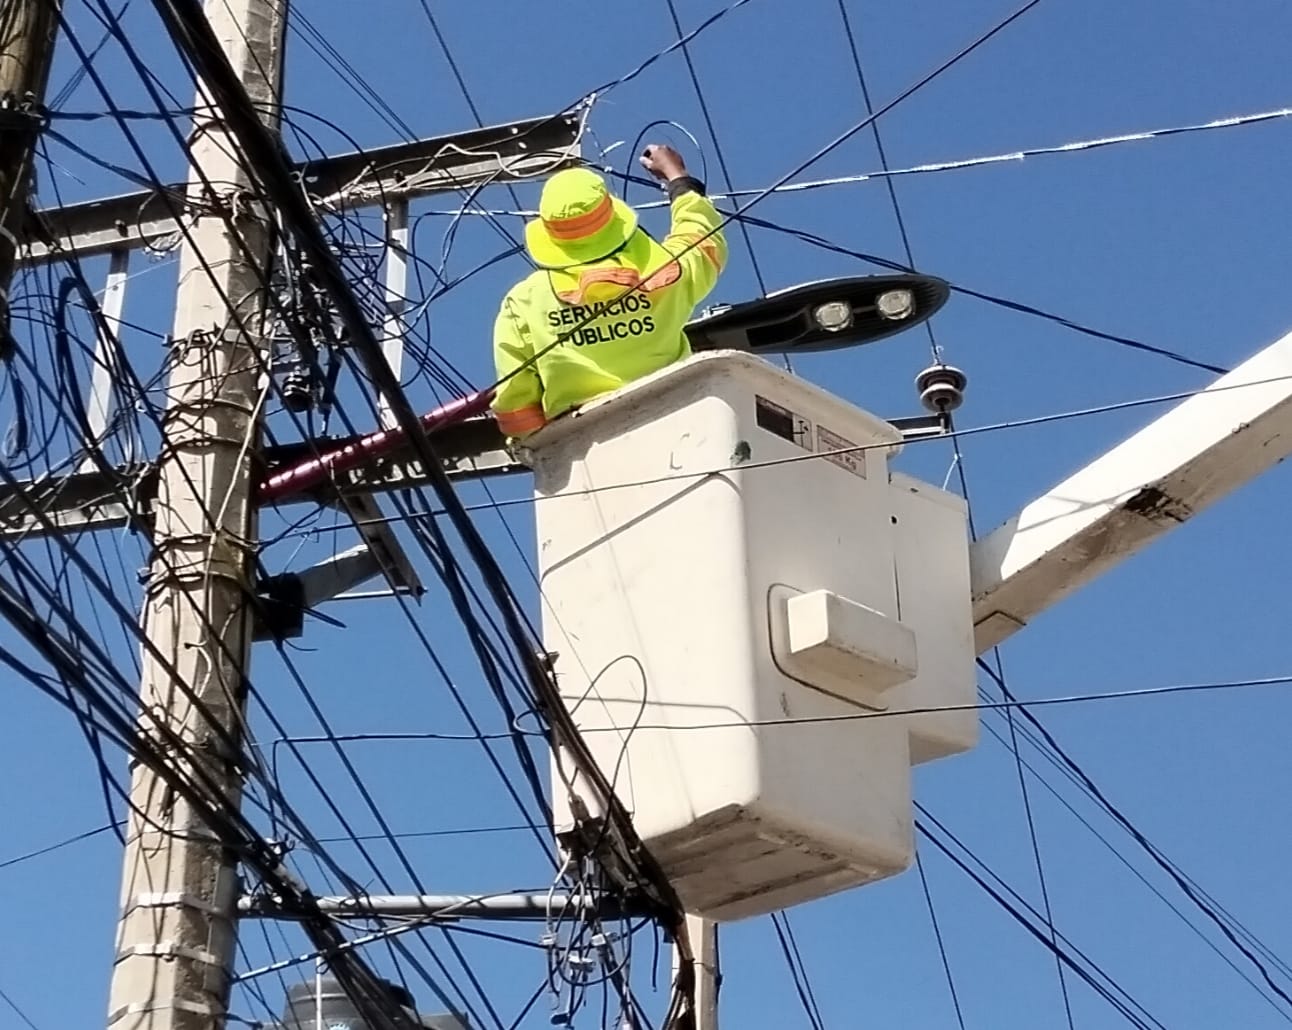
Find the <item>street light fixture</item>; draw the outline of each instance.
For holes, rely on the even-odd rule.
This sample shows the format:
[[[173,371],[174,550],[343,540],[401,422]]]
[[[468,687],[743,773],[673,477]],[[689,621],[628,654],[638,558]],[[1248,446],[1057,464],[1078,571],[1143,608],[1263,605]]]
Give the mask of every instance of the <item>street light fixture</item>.
[[[757,300],[710,308],[685,328],[694,351],[729,349],[765,354],[816,352],[861,345],[891,336],[923,323],[944,305],[950,293],[945,281],[918,273],[834,279],[804,284],[775,292]]]

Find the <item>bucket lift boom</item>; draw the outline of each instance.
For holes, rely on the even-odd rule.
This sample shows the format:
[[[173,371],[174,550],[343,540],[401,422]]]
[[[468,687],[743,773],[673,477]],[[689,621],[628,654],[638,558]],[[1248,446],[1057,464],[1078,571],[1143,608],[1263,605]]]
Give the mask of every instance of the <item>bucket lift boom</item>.
[[[1292,333],[1288,333],[1033,501],[971,549],[976,644],[980,654],[1003,642],[1042,612],[1224,496],[1270,469],[1292,452]]]

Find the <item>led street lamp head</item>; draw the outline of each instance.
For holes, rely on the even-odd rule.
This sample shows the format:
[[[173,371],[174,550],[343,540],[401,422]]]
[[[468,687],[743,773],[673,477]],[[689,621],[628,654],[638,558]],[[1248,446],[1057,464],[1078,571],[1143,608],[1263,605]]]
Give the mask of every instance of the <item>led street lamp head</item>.
[[[911,273],[859,276],[816,281],[778,290],[751,301],[715,307],[689,323],[685,331],[694,352],[730,349],[762,354],[823,352],[866,344],[906,332],[929,319],[946,303],[950,287],[942,279]]]
[[[890,320],[902,320],[911,316],[915,307],[915,300],[913,292],[907,289],[896,289],[887,291],[879,295],[876,301],[877,311],[881,317]]]
[[[830,301],[816,306],[813,310],[813,318],[820,328],[828,332],[839,332],[848,328],[853,324],[853,311],[851,305],[844,301]]]

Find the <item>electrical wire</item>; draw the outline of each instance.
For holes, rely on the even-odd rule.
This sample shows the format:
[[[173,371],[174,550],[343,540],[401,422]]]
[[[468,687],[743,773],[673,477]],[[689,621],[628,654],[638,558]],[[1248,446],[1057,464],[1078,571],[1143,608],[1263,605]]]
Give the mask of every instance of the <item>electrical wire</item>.
[[[1072,760],[1036,718],[1030,720],[1049,746],[1100,802],[1103,807],[1131,836],[1176,884],[1189,899],[1218,927],[1229,942],[1255,967],[1267,984],[1285,1003],[1292,1005],[1292,996],[1276,982],[1269,968],[1241,939],[1213,907],[1205,902],[1191,882],[1153,846],[1146,836],[1115,806],[1111,803],[1103,792],[1076,762]],[[997,685],[1006,699],[1011,700],[1014,696],[1001,676],[986,663],[979,659],[979,666]],[[1026,713],[1026,706],[1019,709]]]
[[[0,988],[0,998],[30,1030],[41,1030],[14,1000],[9,994]]]
[[[312,213],[290,186],[290,165],[280,147],[267,133],[248,104],[246,94],[198,9],[190,0],[156,0],[156,5],[177,44],[201,70],[202,79],[224,112],[231,131],[252,161],[257,177],[281,206],[284,220],[318,272],[357,351],[362,355],[374,384],[387,396],[396,419],[431,474],[433,486],[473,559],[480,569],[537,690],[555,694],[555,687],[531,647],[532,635],[525,627],[515,600],[487,548],[464,513],[405,396],[313,220]],[[631,842],[635,836],[626,814],[609,792],[602,799],[620,837]],[[662,903],[676,910],[671,885],[654,869],[647,875]],[[628,869],[651,865],[649,857],[629,857],[625,851]],[[579,740],[566,741],[575,754],[587,755]],[[569,727],[569,718],[554,710],[549,716]]]
[[[950,971],[948,971],[948,977],[950,977]],[[383,840],[385,835],[382,835],[382,838]],[[737,4],[734,6],[738,6],[741,4]],[[953,985],[952,987],[952,994],[953,992]],[[957,1008],[959,1008],[959,1005],[957,1005]],[[431,513],[429,514],[433,514],[435,513]],[[522,1016],[523,1018],[523,1014],[522,1012]],[[743,230],[743,225],[742,228]],[[406,521],[405,519],[404,521]],[[931,901],[930,903],[932,903]]]
[[[994,165],[1019,163],[1030,157],[1076,154],[1134,143],[1185,135],[1256,125],[1292,117],[1292,108],[1280,108],[1165,128],[1152,129],[1116,135],[1080,139],[1063,144],[1033,147],[1015,151],[925,163],[901,168],[883,168],[873,171],[784,184],[772,188],[772,194],[790,194],[864,183],[887,178],[899,178],[973,169]],[[711,193],[713,199],[722,200],[761,195],[762,189],[745,188]],[[633,205],[641,210],[665,206],[666,202],[659,201]],[[494,211],[499,215],[517,212]],[[535,212],[519,212],[530,217]]]
[[[113,714],[96,701],[102,715],[112,721],[118,738],[138,758],[151,767],[170,787],[203,814],[207,824],[227,846],[240,853],[265,876],[273,881],[284,897],[307,905],[301,916],[317,941],[334,945],[339,942],[329,922],[308,914],[308,898],[301,895],[295,885],[281,878],[277,857],[264,850],[263,844],[200,765],[188,762],[182,771],[144,735],[135,735],[127,717]],[[75,652],[13,596],[7,585],[0,581],[0,613],[51,661],[64,677],[88,687],[89,682],[72,656]],[[355,998],[366,999],[366,1008],[375,1014],[380,1026],[403,1030],[412,1030],[405,1016],[377,991],[368,971],[353,958],[336,964],[333,969]],[[0,659],[39,688],[46,689],[42,679],[5,650],[0,650]],[[186,745],[162,723],[158,726],[164,741],[181,754]]]
[[[1082,694],[1035,698],[869,711],[824,716],[700,722],[681,724],[642,723],[634,728],[638,732],[655,731],[692,732],[739,728],[791,726],[848,722],[866,719],[901,718],[917,715],[969,711],[987,711],[1037,708],[1117,700],[1134,700],[1184,694],[1234,691],[1248,688],[1292,685],[1292,674],[1259,678],[1178,684]],[[340,733],[327,741],[351,742],[430,741],[447,739],[442,734],[413,731],[374,732]],[[583,734],[620,733],[621,729],[614,727],[587,727],[582,730]],[[511,733],[483,733],[483,739],[511,740]],[[289,738],[310,743],[317,738]],[[531,730],[530,735],[543,736],[543,730]]]
[[[1088,407],[952,430],[940,435],[908,441],[906,445],[969,437],[1054,423],[1182,401],[1205,394],[1210,395],[1292,381],[1292,376],[1274,376],[1266,379],[1222,385],[1212,384],[1196,389],[1133,399]],[[690,472],[677,472],[666,475],[562,492],[562,497],[593,495],[612,491],[673,482],[681,483],[711,477],[720,477],[735,472],[750,472],[839,456],[888,449],[892,444],[880,443],[828,449]],[[524,497],[464,507],[466,511],[473,511],[543,503],[544,497]]]
[[[1024,759],[1023,764],[1036,780],[1146,888],[1172,912],[1201,941],[1287,1021],[1292,1023],[1292,1018],[1272,995],[1205,933],[1158,887],[1125,856],[1113,842],[1076,809],[1074,805],[1029,762]],[[1081,783],[1040,740],[1028,734],[1025,727],[1019,727],[1020,733],[1044,757],[1081,790],[1097,802]],[[988,724],[985,729],[1006,749],[1010,749],[1010,744],[996,728]]]
[[[323,797],[327,797],[325,793]],[[397,851],[398,849],[398,845],[394,845],[397,846]],[[295,675],[295,673],[292,674]],[[297,682],[302,682],[300,681],[299,681]],[[343,820],[342,822],[344,822]]]
[[[953,282],[947,282],[951,292],[976,298],[990,304],[1057,324],[1080,334],[1112,342],[1124,347],[1153,354],[1183,365],[1225,375],[1230,369],[1126,336],[1103,331],[1025,303],[1014,301]],[[737,216],[756,226],[795,238],[814,247],[834,253],[855,258],[877,266],[907,273],[917,272],[913,267],[866,253],[834,243],[818,235],[801,230],[789,228],[766,219],[741,214]]]
[[[825,1025],[795,937],[787,912],[771,913],[770,919],[777,937],[782,954],[786,961],[799,1000],[811,1027],[815,1030],[825,1030]]]
[[[867,115],[873,115],[874,109],[861,58],[858,44],[847,8],[845,0],[836,0],[837,5]],[[911,242],[893,178],[887,173],[884,180],[899,232],[907,264],[912,267],[916,264]],[[889,162],[878,123],[871,122],[872,136],[883,171],[889,173]],[[941,351],[936,340],[932,323],[926,320],[924,327],[928,335],[934,363],[941,361]]]
[[[1029,0],[938,65],[873,113],[855,123],[770,185],[757,193],[744,205],[725,215],[716,226],[679,250],[675,257],[680,257],[701,245],[732,222],[747,216],[748,211],[771,195],[777,188],[784,185],[833,152],[857,134],[913,96],[1035,8],[1042,0]],[[543,355],[567,342],[597,315],[594,308],[583,320],[577,322],[543,349],[533,354],[509,373],[491,384],[491,389],[497,389],[516,376],[530,369]],[[642,291],[643,284],[621,292],[620,299]]]
[[[0,862],[0,869],[5,869],[56,852],[73,845],[111,831],[122,824],[118,823],[108,823],[91,830],[80,833],[50,845],[18,855]]]
[[[939,954],[959,1028],[965,1030],[966,1025],[940,924],[933,901],[932,893],[921,855],[916,851],[915,862]]]
[[[1028,911],[1036,919],[1044,919],[1041,914],[998,876],[961,841],[921,804],[917,801],[914,806],[922,818],[916,818],[917,831],[972,879],[1027,931],[1048,949],[1058,955],[1066,967],[1075,973],[1120,1013],[1132,1025],[1143,1030],[1166,1030],[1165,1026],[1153,1016],[1092,959],[1061,935],[1056,934],[1053,939],[1027,916]],[[986,876],[973,869],[940,835],[944,836],[985,871]],[[995,887],[987,879],[995,881]]]
[[[1030,790],[1025,776],[1022,756],[1018,741],[1014,710],[1008,707],[1004,710],[1010,734],[1010,748],[1015,759],[1017,776],[1024,815],[1026,821],[1034,866],[1041,895],[1042,909],[1055,954],[1056,970],[1064,1012],[1069,1030],[1076,1030],[1067,979],[1058,951],[1058,943],[1048,882],[1042,855],[1040,841],[1033,812]],[[979,539],[963,453],[958,438],[952,438],[955,468],[966,507],[968,527],[971,541],[975,542]],[[1004,683],[1004,666],[998,645],[992,651],[1000,681]]]
[[[723,149],[688,46],[686,42],[675,0],[667,0],[667,7],[699,106],[709,134],[723,179],[725,189],[732,190],[733,182]],[[764,297],[767,293],[767,286],[747,226],[742,223],[739,228],[743,238],[760,294]]]

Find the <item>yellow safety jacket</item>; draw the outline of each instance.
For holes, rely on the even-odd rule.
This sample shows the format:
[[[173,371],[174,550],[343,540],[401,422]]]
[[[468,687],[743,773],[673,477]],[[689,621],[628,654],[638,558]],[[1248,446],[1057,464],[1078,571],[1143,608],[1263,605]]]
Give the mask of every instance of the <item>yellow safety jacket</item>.
[[[728,249],[719,227],[723,218],[700,191],[681,192],[671,203],[671,228],[661,245],[639,229],[621,251],[603,260],[569,269],[539,269],[510,290],[503,301],[494,330],[494,358],[499,386],[493,405],[501,429],[510,437],[523,437],[565,412],[690,355],[690,345],[683,331],[698,304],[710,293],[727,261]]]

